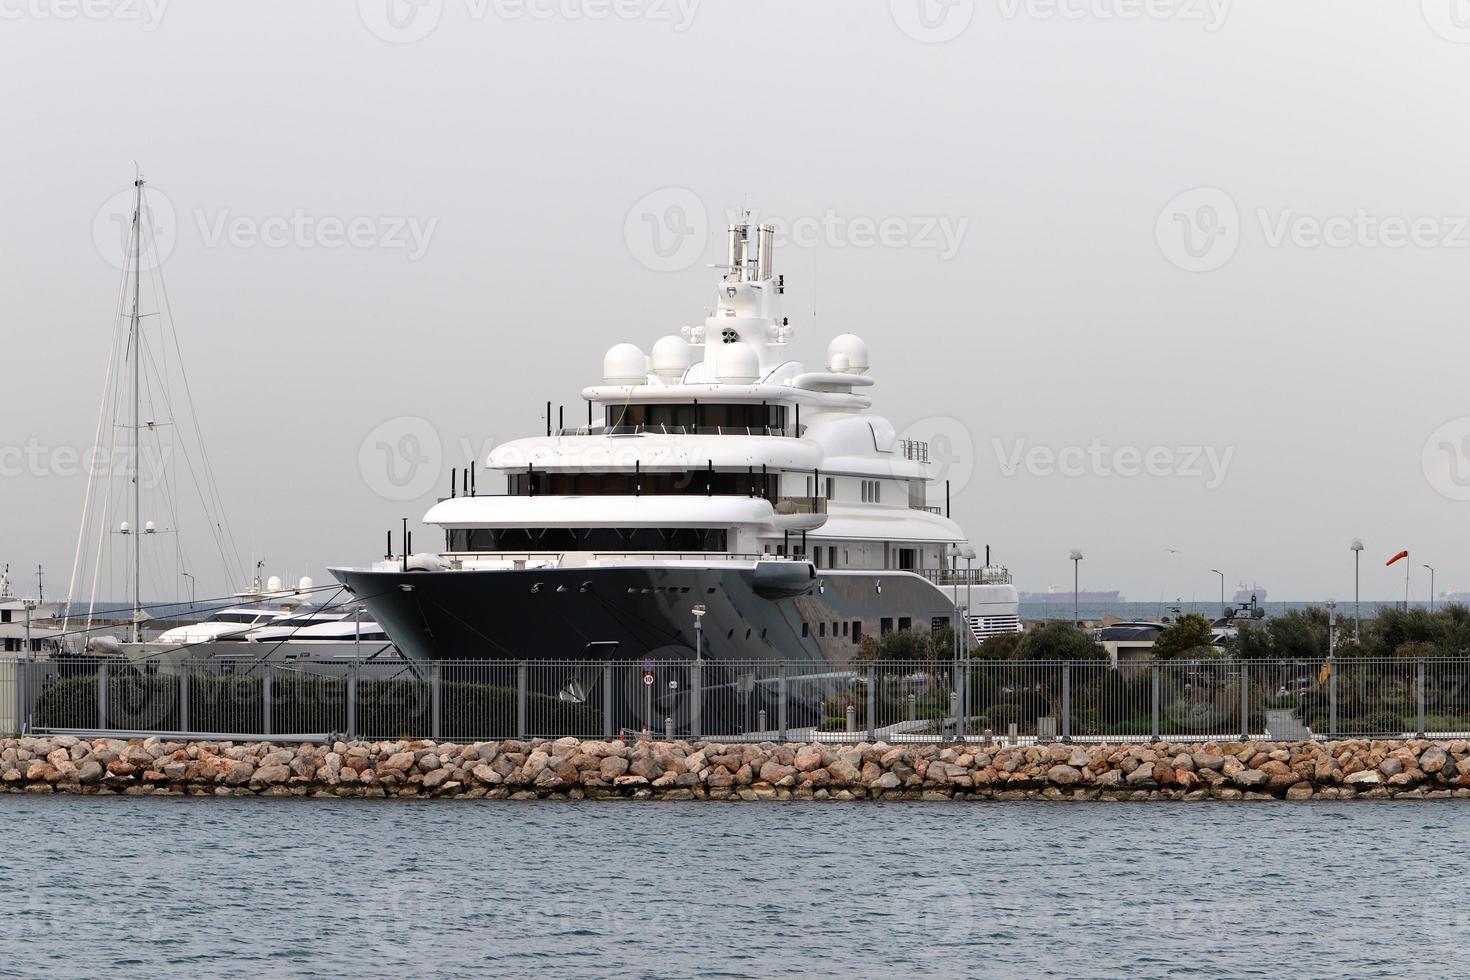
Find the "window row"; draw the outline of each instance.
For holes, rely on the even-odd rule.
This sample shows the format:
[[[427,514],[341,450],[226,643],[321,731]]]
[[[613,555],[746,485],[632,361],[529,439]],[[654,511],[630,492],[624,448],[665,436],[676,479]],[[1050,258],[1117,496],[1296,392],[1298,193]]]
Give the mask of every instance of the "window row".
[[[451,529],[447,532],[449,552],[633,551],[718,552],[726,551],[726,530],[711,528],[511,528]]]
[[[785,429],[788,409],[781,405],[740,403],[732,404],[699,404],[649,404],[607,405],[605,411],[606,425],[615,427],[636,426],[666,426],[670,428],[699,429],[720,428]]]
[[[778,475],[753,471],[740,472],[692,470],[676,472],[557,472],[533,471],[507,474],[507,493],[516,496],[532,495],[631,496],[636,494],[659,495],[689,494],[693,495],[752,496],[773,499],[779,496],[780,479]]]

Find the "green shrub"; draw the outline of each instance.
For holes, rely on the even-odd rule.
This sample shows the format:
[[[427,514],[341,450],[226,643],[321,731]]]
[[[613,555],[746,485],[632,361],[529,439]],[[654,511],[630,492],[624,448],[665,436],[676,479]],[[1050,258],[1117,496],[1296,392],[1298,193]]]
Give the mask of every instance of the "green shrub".
[[[366,738],[428,737],[432,730],[431,688],[428,681],[410,678],[360,680],[357,686],[357,733]],[[273,734],[323,734],[347,731],[347,681],[339,677],[277,676],[272,680],[271,727]],[[189,730],[227,734],[262,734],[264,729],[263,682],[259,677],[197,675],[189,680]],[[454,740],[514,737],[518,724],[516,691],[512,688],[466,682],[442,683],[441,738]],[[108,687],[108,728],[116,730],[183,731],[179,701],[180,683],[177,675],[111,677]],[[36,727],[90,729],[99,728],[96,676],[64,678],[44,689],[36,701]],[[603,733],[603,713],[596,708],[533,692],[527,698],[527,720],[530,733],[597,737]]]

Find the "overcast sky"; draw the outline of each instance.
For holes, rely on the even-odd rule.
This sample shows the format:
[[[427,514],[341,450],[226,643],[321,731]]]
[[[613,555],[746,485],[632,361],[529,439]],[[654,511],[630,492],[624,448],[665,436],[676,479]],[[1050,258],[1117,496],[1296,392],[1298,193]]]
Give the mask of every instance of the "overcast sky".
[[[603,351],[620,340],[643,346],[706,315],[728,211],[746,205],[779,224],[796,355],[817,364],[831,335],[850,330],[870,343],[877,408],[912,436],[948,445],[955,515],[1028,590],[1071,586],[1069,548],[1083,549],[1082,583],[1140,600],[1216,596],[1215,567],[1285,598],[1352,598],[1352,537],[1364,538],[1364,597],[1401,597],[1404,575],[1382,561],[1408,547],[1420,599],[1433,563],[1439,588],[1469,588],[1470,413],[1463,320],[1470,291],[1470,139],[1462,107],[1470,82],[1470,4],[1258,0],[903,0],[864,2],[677,0],[381,0],[188,5],[157,0],[0,0],[4,385],[0,417],[0,557],[21,572],[44,562],[55,595],[69,572],[86,481],[67,457],[92,445],[118,287],[116,214],[137,160],[154,189],[157,243],[201,423],[239,549],[292,576],[372,559],[401,516],[420,517],[467,453],[541,429],[548,398],[584,419],[579,389],[599,379]],[[200,596],[222,586],[205,531],[185,529]],[[429,459],[428,472],[383,469],[401,451]]]

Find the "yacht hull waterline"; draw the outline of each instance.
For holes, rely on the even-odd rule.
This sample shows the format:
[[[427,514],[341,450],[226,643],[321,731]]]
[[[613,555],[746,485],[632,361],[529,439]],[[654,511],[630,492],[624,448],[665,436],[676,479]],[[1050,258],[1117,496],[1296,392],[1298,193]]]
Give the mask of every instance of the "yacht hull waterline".
[[[642,661],[650,658],[695,659],[695,605],[704,606],[698,653],[712,660],[799,662],[842,667],[852,659],[864,635],[921,622],[926,629],[952,620],[955,608],[949,595],[920,576],[904,572],[843,571],[819,573],[805,562],[786,562],[794,572],[776,583],[760,576],[757,563],[670,563],[600,567],[430,571],[332,569],[409,657],[422,660]]]

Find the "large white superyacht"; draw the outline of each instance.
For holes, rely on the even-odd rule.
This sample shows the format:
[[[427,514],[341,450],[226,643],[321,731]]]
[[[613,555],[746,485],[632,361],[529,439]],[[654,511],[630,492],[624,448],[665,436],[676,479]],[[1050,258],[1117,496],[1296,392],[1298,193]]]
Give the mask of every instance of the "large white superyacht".
[[[785,280],[773,272],[774,230],[742,223],[729,227],[728,261],[717,287],[717,307],[704,323],[658,339],[647,354],[634,344],[618,343],[604,355],[602,383],[582,390],[592,424],[501,444],[484,461],[489,473],[467,474],[422,519],[446,534],[443,553],[398,554],[367,568],[332,568],[407,656],[427,660],[636,661],[640,660],[783,661],[842,667],[859,651],[862,640],[897,630],[936,630],[962,616],[973,640],[1020,630],[1017,595],[1005,567],[973,564],[967,535],[930,496],[936,470],[925,443],[901,438],[887,419],[871,412],[869,348],[852,333],[831,340],[823,367],[811,370],[787,355],[795,330],[780,310]]]

